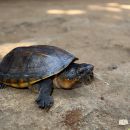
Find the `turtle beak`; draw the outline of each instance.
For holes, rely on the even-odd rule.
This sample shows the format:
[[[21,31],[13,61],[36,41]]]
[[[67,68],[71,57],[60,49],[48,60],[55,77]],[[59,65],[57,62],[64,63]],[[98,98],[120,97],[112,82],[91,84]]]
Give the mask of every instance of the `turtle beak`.
[[[87,81],[91,81],[92,77],[93,79],[93,74],[94,66],[90,64],[87,64],[83,63],[82,65],[81,63],[77,71],[79,79],[80,81],[81,79],[81,82]]]

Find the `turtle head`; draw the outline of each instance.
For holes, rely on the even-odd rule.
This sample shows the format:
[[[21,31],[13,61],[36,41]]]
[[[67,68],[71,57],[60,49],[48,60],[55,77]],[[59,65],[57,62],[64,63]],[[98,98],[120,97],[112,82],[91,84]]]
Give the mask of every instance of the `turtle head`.
[[[56,84],[58,85],[55,85],[59,88],[69,89],[73,88],[73,87],[77,82],[81,82],[79,83],[83,82],[88,84],[88,83],[92,81],[93,77],[93,71],[94,67],[93,65],[84,63],[80,64],[72,63],[71,65],[58,75],[56,79],[55,80]]]

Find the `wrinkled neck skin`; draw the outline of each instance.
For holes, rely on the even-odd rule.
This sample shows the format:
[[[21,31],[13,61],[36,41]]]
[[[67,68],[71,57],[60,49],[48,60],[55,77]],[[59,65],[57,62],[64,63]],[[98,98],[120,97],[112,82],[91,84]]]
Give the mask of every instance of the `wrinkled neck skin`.
[[[93,77],[93,72],[94,66],[90,64],[83,63],[81,64],[73,63],[71,64],[63,71],[59,74],[55,76],[55,77],[53,81],[55,87],[57,88],[70,89],[74,88],[75,84],[81,82],[79,83],[83,83],[83,82],[87,84],[88,84],[88,82],[92,81]]]

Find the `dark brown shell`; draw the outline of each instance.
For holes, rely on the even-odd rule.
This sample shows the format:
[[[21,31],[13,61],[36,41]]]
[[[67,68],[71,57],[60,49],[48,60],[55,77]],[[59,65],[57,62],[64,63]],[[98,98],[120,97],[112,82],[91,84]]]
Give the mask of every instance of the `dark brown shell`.
[[[12,79],[19,80],[19,79],[23,80],[27,79],[32,80],[30,79],[35,80],[44,79],[48,77],[52,76],[60,72],[64,69],[72,62],[76,59],[73,55],[66,51],[57,47],[45,45],[36,45],[38,46],[20,47],[16,48],[9,52],[3,59],[0,65],[0,80],[8,79]]]

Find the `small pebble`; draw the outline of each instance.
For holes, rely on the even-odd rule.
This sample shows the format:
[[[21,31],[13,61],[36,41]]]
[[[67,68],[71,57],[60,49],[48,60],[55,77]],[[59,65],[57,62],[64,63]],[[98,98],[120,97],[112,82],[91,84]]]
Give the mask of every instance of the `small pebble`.
[[[102,99],[100,100],[104,100],[104,97],[101,96],[100,98]]]
[[[108,65],[108,70],[112,71],[113,70],[117,69],[119,67],[117,65],[113,64],[109,66]]]

